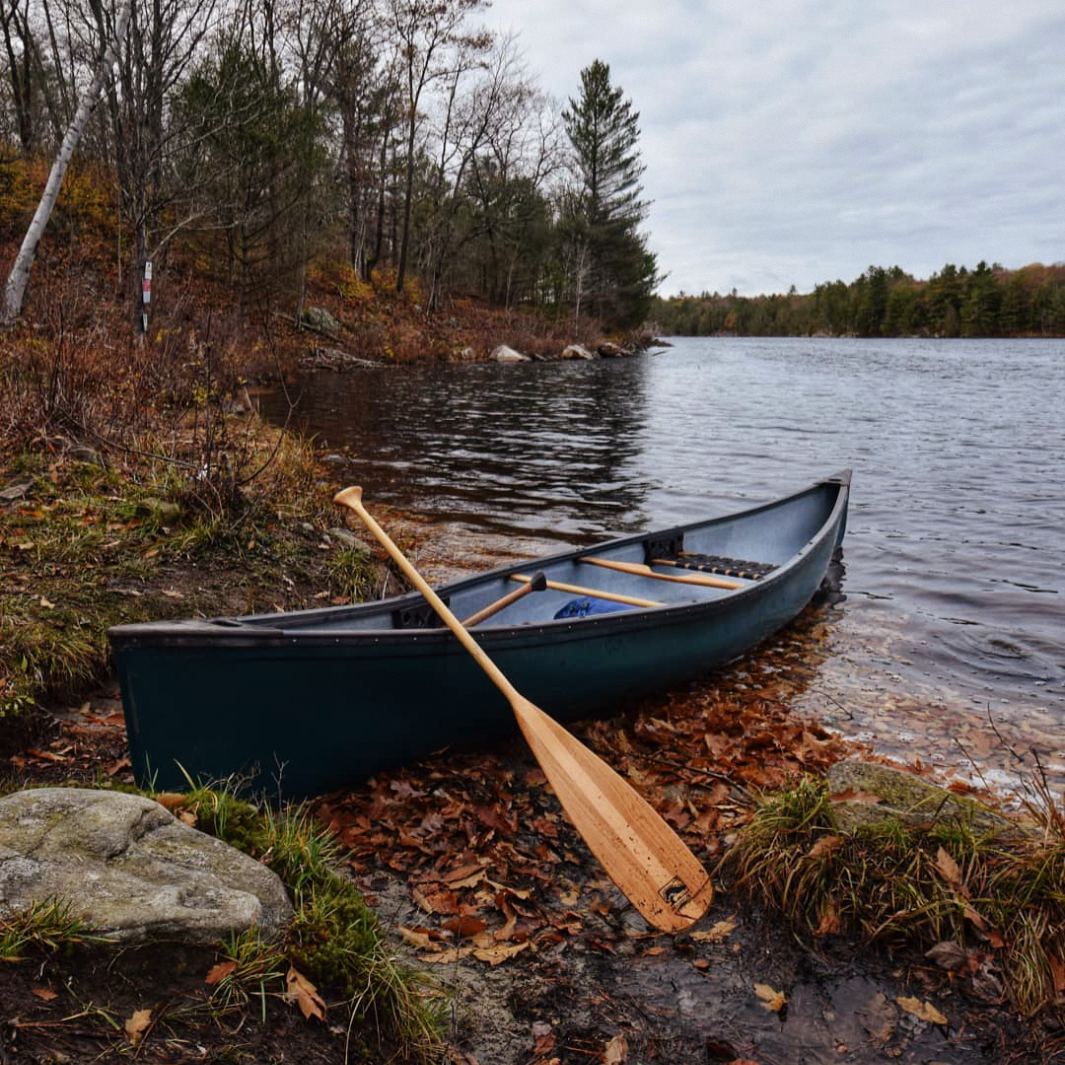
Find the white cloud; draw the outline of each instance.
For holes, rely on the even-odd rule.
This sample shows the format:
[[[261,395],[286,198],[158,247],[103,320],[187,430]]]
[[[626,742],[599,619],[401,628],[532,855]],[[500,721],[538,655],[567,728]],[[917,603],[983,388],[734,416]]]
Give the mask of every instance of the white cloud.
[[[563,100],[578,93],[580,69],[602,58],[641,115],[646,194],[653,202],[646,229],[668,280],[662,291],[782,291],[794,282],[802,291],[837,276],[849,281],[869,265],[898,265],[923,277],[950,261],[972,266],[982,258],[1012,266],[1065,260],[1065,183],[1059,175],[1065,147],[1065,6],[1056,0],[949,0],[761,0],[756,4],[702,0],[496,0],[485,19],[493,27],[520,31],[519,42],[546,90]]]

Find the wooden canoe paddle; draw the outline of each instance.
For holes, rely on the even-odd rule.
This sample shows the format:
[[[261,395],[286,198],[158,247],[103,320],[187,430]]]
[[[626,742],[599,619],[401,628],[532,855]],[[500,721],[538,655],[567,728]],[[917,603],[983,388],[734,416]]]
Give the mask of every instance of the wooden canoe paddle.
[[[333,501],[354,511],[509,702],[523,734],[569,818],[613,881],[651,925],[666,932],[682,932],[705,913],[714,894],[710,878],[696,857],[646,801],[610,767],[516,689],[362,505],[362,488],[350,486],[337,494]]]

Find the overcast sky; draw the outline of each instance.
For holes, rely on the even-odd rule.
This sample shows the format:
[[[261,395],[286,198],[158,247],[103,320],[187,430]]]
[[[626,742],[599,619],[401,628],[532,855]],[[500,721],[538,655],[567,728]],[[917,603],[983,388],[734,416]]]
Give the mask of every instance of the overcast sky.
[[[530,69],[548,92],[562,100],[578,94],[580,70],[599,57],[640,113],[645,195],[653,202],[645,228],[666,279],[660,292],[784,292],[793,284],[803,293],[824,280],[852,281],[870,265],[897,265],[923,279],[949,262],[974,267],[981,258],[1009,267],[1065,261],[1065,0],[494,0],[484,20],[492,29],[516,31]]]

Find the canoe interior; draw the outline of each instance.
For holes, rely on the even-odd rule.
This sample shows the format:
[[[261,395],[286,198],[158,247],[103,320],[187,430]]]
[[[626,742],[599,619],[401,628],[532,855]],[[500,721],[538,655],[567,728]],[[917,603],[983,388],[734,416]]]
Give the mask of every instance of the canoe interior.
[[[185,777],[216,779],[240,772],[257,786],[293,797],[322,793],[446,747],[481,746],[515,731],[510,707],[416,592],[377,603],[279,614],[119,626],[110,631],[136,775],[161,787],[181,786]],[[519,587],[513,576],[543,571],[550,582],[659,603],[576,619],[554,619],[560,607],[581,596],[555,588],[527,594],[474,629],[481,644],[521,693],[560,720],[615,712],[632,699],[718,667],[741,655],[792,619],[816,592],[845,528],[849,475],[843,473],[779,501],[735,514],[508,566],[436,588],[457,616],[466,618]],[[589,556],[643,566],[659,557],[664,545],[690,553],[768,564],[771,568],[760,579],[729,577],[735,588],[720,588],[619,572],[580,560]],[[653,565],[655,573],[690,576],[676,567]]]
[[[531,574],[540,569],[550,581],[677,605],[704,602],[735,594],[731,590],[648,578],[614,571],[580,560],[586,556],[644,565],[646,541],[682,537],[684,551],[782,566],[792,559],[819,532],[836,494],[829,485],[754,510],[640,536],[619,539],[607,544],[505,567],[436,589],[459,618],[469,617],[516,588],[513,574]],[[371,631],[419,628],[443,630],[442,624],[417,593],[378,603],[211,621],[221,629],[251,626],[308,634],[341,631]],[[524,597],[481,624],[483,628],[550,622],[557,611],[576,596],[571,592],[550,589]],[[655,571],[667,576],[690,576],[674,567],[656,566]],[[730,578],[745,587],[755,581]]]

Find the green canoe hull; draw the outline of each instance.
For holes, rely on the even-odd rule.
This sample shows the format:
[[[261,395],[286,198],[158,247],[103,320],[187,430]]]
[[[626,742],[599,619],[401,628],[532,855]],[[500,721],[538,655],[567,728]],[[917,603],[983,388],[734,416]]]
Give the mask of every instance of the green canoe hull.
[[[289,799],[325,793],[440,750],[482,747],[517,731],[509,704],[447,630],[424,618],[430,627],[401,627],[425,605],[420,594],[372,604],[247,618],[126,625],[109,632],[121,687],[134,773],[139,781],[163,788],[238,775],[256,789]],[[742,655],[795,618],[820,586],[845,529],[849,476],[845,473],[788,498],[738,515],[618,540],[518,566],[510,566],[436,589],[460,616],[514,587],[513,574],[540,569],[550,578],[571,583],[578,572],[583,586],[663,601],[660,606],[556,620],[551,613],[565,593],[537,592],[474,631],[485,650],[521,693],[559,721],[612,714],[632,700],[710,671]],[[691,585],[640,578],[579,564],[584,555],[643,561],[649,543],[670,539],[699,545],[704,532],[740,558],[768,557],[772,572],[735,590],[705,592]]]

